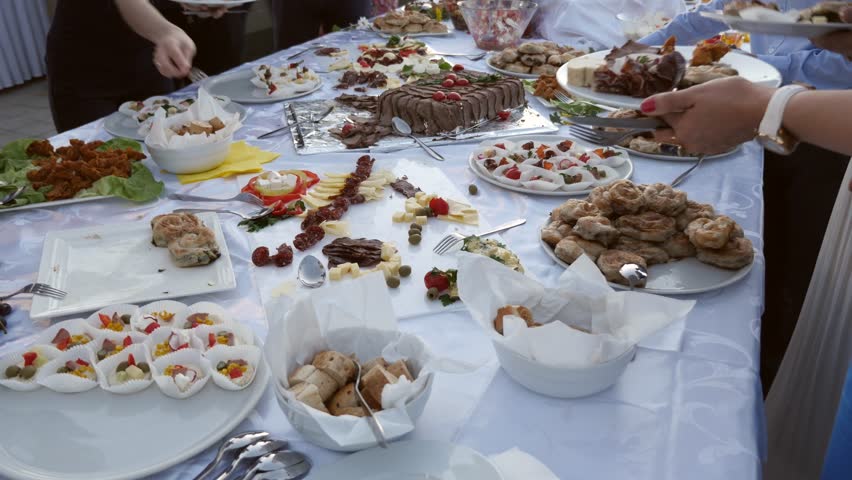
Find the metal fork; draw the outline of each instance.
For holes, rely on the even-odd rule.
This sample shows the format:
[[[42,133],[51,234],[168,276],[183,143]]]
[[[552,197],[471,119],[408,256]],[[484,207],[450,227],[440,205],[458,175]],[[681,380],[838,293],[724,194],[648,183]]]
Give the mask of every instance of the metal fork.
[[[259,206],[264,206],[263,200],[247,192],[242,192],[232,197],[220,199],[216,198],[177,193],[173,193],[167,196],[170,199],[184,201],[207,202],[220,202],[222,203],[236,201],[240,201]]]
[[[705,159],[705,155],[699,153],[698,158],[695,164],[680,175],[676,179],[671,182],[671,187],[676,187],[684,181],[691,173],[699,168]]]
[[[355,385],[355,391],[361,403],[368,412],[368,420],[374,435],[379,445],[383,448],[388,448],[388,444],[385,435],[383,427],[375,416],[375,414],[362,395],[360,391],[360,383],[362,374],[362,370],[359,362],[355,361],[358,370]]]
[[[63,291],[42,283],[33,283],[25,286],[19,290],[11,294],[0,297],[0,301],[4,301],[17,295],[22,294],[31,293],[29,294],[44,296],[61,300],[64,299],[67,293]]]
[[[575,100],[571,98],[566,94],[561,91],[557,90],[554,92],[554,96],[558,99],[557,100],[561,101],[565,103],[571,103]]]
[[[329,45],[319,44],[318,45],[314,45],[299,51],[285,58],[285,60],[291,60],[304,54],[311,51],[323,48],[327,48]]]
[[[441,256],[446,253],[461,242],[468,237],[457,232],[452,232],[446,236],[434,247],[433,251]],[[504,231],[526,223],[526,219],[521,218],[509,222],[495,228],[494,229],[476,234],[477,237],[481,237]]]
[[[574,124],[570,128],[571,134],[582,140],[602,146],[610,146],[619,144],[622,141],[637,134],[654,130],[653,128],[641,129],[635,129],[623,130],[615,132],[608,132]]]
[[[192,83],[198,83],[210,77],[201,70],[195,67],[192,67],[189,73],[189,77]]]
[[[195,209],[191,208],[174,210],[175,213],[203,213],[207,212],[231,214],[242,218],[245,220],[256,220],[269,215],[277,206],[278,202],[276,203],[253,213],[247,214],[231,210],[223,209]]]

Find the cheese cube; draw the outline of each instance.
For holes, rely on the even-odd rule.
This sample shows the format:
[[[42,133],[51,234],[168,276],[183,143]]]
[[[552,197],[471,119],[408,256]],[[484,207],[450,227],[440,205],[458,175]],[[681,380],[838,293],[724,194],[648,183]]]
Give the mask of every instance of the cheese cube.
[[[404,217],[404,222],[408,223],[409,222],[413,222],[415,218],[415,216],[413,213],[407,212]]]
[[[386,261],[396,254],[396,249],[394,245],[390,243],[383,243],[381,249],[381,260]]]
[[[329,276],[330,280],[335,281],[340,281],[342,277],[342,273],[340,268],[338,267],[334,267],[329,270]]]
[[[392,217],[392,221],[396,223],[400,223],[405,221],[405,216],[406,212],[395,212]]]
[[[352,263],[347,265],[351,266],[349,268],[349,272],[354,278],[358,278],[361,274],[360,267],[357,263]]]
[[[416,216],[415,219],[415,223],[419,225],[426,225],[428,221],[428,217],[426,216]]]

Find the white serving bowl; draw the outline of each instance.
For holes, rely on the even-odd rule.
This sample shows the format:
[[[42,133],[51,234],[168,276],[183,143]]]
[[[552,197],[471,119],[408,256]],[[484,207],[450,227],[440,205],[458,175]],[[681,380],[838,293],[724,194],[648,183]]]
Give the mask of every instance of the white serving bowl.
[[[145,144],[153,160],[161,169],[174,174],[187,174],[204,172],[216,168],[224,162],[228,154],[233,138],[233,134],[217,142],[175,149],[165,149],[152,146],[146,140]]]
[[[277,401],[293,427],[308,441],[321,447],[331,450],[345,452],[354,452],[374,447],[378,445],[377,441],[373,439],[365,442],[358,442],[341,446],[330,438],[319,426],[313,418],[306,414],[292,408],[283,393],[286,388],[278,382],[274,382],[273,387]],[[422,414],[431,392],[434,375],[431,374],[422,390],[406,404],[405,408],[409,416],[415,423]],[[386,437],[387,441],[397,440],[407,434]],[[366,422],[367,418],[361,418]],[[381,420],[381,416],[377,417]]]
[[[574,398],[592,395],[602,391],[615,384],[635,355],[635,347],[631,348],[619,356],[609,361],[586,368],[572,368],[547,366],[526,358],[510,350],[500,342],[494,341],[494,345],[500,364],[509,376],[525,387],[537,393],[558,398]]]

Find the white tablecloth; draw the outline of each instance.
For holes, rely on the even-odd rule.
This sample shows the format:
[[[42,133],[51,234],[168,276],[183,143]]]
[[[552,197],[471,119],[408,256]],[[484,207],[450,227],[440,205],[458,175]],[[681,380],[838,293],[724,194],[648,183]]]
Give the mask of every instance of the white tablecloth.
[[[641,349],[615,387],[587,399],[555,400],[526,391],[500,370],[488,338],[464,311],[403,320],[402,329],[422,336],[437,354],[487,365],[476,372],[461,376],[439,375],[424,413],[410,438],[456,441],[491,455],[516,446],[538,457],[562,479],[635,479],[648,480],[759,479],[765,441],[761,388],[758,374],[760,316],[763,305],[764,271],[762,255],[756,256],[754,269],[744,281],[717,292],[694,296],[699,302],[687,320],[682,352],[669,352]],[[143,206],[115,200],[0,215],[0,291],[9,291],[35,279],[45,233],[51,230],[142,219],[178,208],[176,202],[163,199]],[[442,167],[464,192],[470,182],[479,185],[480,195],[471,199],[492,226],[523,215],[529,222],[503,236],[526,267],[544,282],[553,284],[561,271],[540,249],[537,230],[560,200],[512,193],[477,180],[466,165],[470,144],[437,148],[448,159]],[[708,162],[682,185],[692,199],[710,203],[739,222],[758,249],[762,249],[762,151],[750,143],[736,155]],[[260,305],[287,275],[276,269],[257,269],[250,265],[250,251],[255,247],[253,236],[236,227],[236,218],[222,217],[238,280],[238,289],[214,297],[264,338],[267,324]],[[281,104],[255,107],[237,137],[283,154],[270,168],[308,168],[316,172],[349,171],[359,153],[297,156],[289,136],[257,141],[254,136],[280,126]],[[238,429],[265,429],[291,441],[294,447],[307,453],[318,464],[333,461],[340,455],[309,445],[293,430],[268,390],[255,411]],[[16,301],[16,312],[10,319],[11,329],[0,354],[25,343],[44,325],[31,325],[27,316],[28,300]],[[689,164],[636,158],[636,182],[671,181]],[[178,480],[194,476],[214,455],[213,449],[156,477]],[[193,193],[225,196],[239,189],[234,178],[202,183]],[[98,121],[55,138],[55,143],[74,137],[88,140],[109,138]],[[469,51],[475,48],[470,37],[461,34],[456,38],[429,39],[430,44],[445,51]],[[402,157],[432,163],[419,149],[399,153],[376,155],[378,163]],[[365,33],[337,33],[329,38],[344,46],[354,39],[375,39]],[[171,175],[157,173],[166,183],[168,192],[186,189]],[[335,95],[330,84],[309,99]],[[261,60],[265,63],[283,62],[284,52]]]

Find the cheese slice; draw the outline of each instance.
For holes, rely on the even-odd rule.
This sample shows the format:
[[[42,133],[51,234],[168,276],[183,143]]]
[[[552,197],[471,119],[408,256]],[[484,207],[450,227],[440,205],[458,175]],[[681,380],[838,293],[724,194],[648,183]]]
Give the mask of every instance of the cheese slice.
[[[603,64],[603,60],[599,58],[579,57],[568,62],[567,66],[568,84],[578,87],[592,87],[594,84],[594,71]]]

